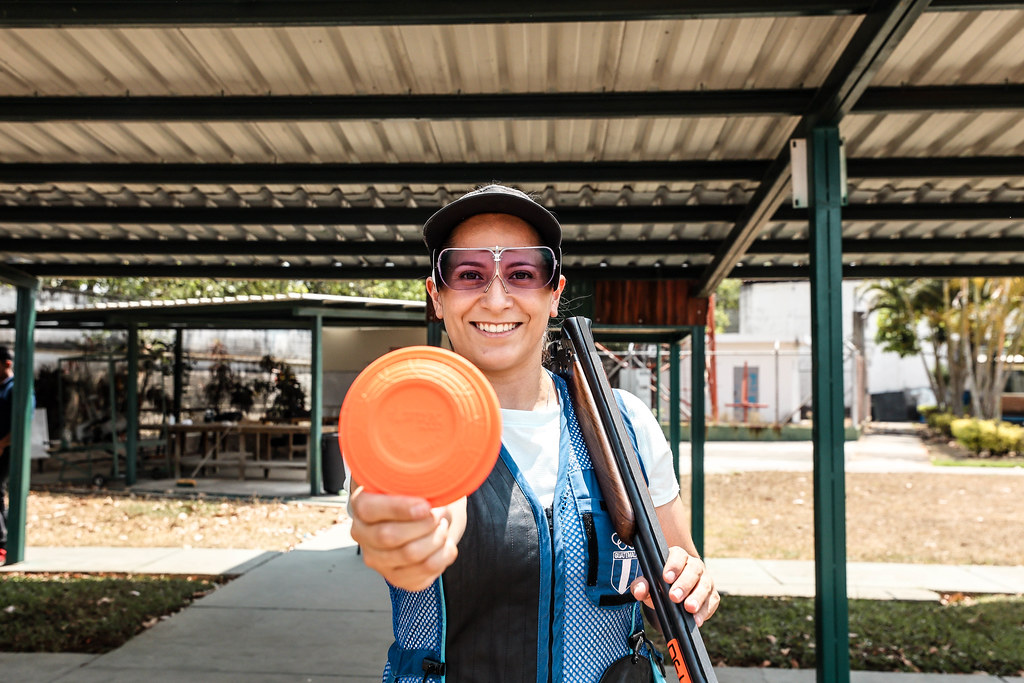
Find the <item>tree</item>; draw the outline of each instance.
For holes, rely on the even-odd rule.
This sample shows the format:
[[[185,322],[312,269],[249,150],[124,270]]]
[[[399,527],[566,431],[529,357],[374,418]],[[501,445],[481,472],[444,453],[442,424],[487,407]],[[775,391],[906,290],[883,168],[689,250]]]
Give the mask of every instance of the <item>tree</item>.
[[[714,291],[714,324],[716,333],[724,333],[729,330],[739,313],[739,297],[741,281],[737,279],[724,279]]]
[[[1024,343],[1024,278],[964,279],[954,281],[894,279],[872,283],[868,289],[873,295],[872,310],[878,313],[878,330],[875,340],[885,349],[905,357],[921,355],[939,408],[963,415],[963,392],[970,387],[972,412],[977,416],[988,419],[1001,417],[1001,393],[1006,380],[1006,357],[1019,354]],[[930,348],[935,362],[929,367],[925,353]]]
[[[286,293],[308,293],[359,296],[408,300],[425,300],[424,280],[366,280],[320,281],[176,279],[139,278],[51,279],[46,283],[49,288],[57,288],[114,299],[180,299],[202,297],[281,294]]]
[[[973,414],[985,419],[1001,419],[1001,396],[1006,380],[1006,358],[1019,354],[1024,346],[1024,278],[965,278],[960,280],[956,303],[959,342],[967,379],[973,390],[971,394]]]
[[[955,409],[959,402],[954,400],[949,387],[949,360],[947,356],[947,317],[950,309],[942,280],[914,280],[897,278],[869,284],[868,291],[873,300],[871,310],[877,313],[877,329],[875,340],[886,351],[895,353],[902,358],[918,355],[921,359],[938,405],[943,410]],[[933,365],[929,366],[921,336],[932,350]]]

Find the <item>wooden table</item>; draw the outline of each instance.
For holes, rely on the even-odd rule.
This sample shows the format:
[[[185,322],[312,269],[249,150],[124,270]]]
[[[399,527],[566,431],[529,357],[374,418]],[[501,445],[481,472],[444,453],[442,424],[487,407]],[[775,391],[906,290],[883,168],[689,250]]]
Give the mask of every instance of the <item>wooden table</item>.
[[[308,440],[310,429],[309,424],[269,424],[250,422],[213,422],[185,425],[181,424],[168,426],[176,478],[182,476],[182,465],[192,465],[193,469],[186,475],[192,477],[205,468],[238,467],[238,479],[245,479],[246,467],[263,469],[265,477],[269,475],[269,471],[276,468],[307,469]],[[273,448],[270,441],[275,437],[286,437],[285,458],[273,458]],[[306,445],[296,444],[296,435],[306,435]],[[189,436],[197,436],[195,448],[189,444]],[[304,455],[301,459],[294,459],[297,453]]]

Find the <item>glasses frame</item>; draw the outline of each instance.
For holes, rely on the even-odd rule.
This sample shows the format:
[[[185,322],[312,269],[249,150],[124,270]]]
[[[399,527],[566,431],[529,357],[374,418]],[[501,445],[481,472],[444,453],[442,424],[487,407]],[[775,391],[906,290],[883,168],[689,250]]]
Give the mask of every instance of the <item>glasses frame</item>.
[[[559,261],[554,249],[546,245],[538,245],[518,247],[502,247],[497,245],[493,247],[447,247],[436,251],[434,261],[434,271],[432,275],[436,287],[443,286],[454,291],[476,291],[482,289],[483,293],[487,293],[495,280],[500,282],[505,293],[510,294],[509,285],[501,276],[500,263],[505,252],[532,249],[546,250],[551,255],[551,278],[543,284],[536,287],[524,287],[520,285],[512,284],[512,289],[527,291],[550,287],[555,280],[559,272]],[[447,252],[464,252],[467,251],[486,251],[491,253],[495,264],[494,276],[481,287],[472,287],[461,289],[457,289],[446,283],[440,273],[440,267],[442,256]]]

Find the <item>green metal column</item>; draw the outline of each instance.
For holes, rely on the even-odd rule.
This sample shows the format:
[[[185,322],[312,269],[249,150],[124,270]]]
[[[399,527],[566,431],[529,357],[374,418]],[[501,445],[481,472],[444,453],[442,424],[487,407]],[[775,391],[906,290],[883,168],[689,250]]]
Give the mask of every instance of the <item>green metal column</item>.
[[[107,376],[111,380],[107,382],[108,388],[108,401],[109,411],[108,424],[110,444],[112,459],[111,476],[113,480],[121,476],[118,453],[119,449],[119,442],[117,422],[117,385],[115,380],[117,372],[115,355],[111,354],[107,356]],[[92,467],[88,471],[92,476]]]
[[[673,460],[673,466],[677,479],[679,476],[679,445],[681,437],[680,410],[680,391],[679,360],[680,346],[678,341],[672,341],[669,346],[669,378],[670,388],[669,411],[669,439]]]
[[[443,323],[439,322],[432,322],[427,322],[427,345],[437,347],[441,346]]]
[[[661,406],[662,402],[660,397],[661,379],[661,368],[662,346],[659,342],[656,346],[656,354],[654,376],[655,414],[660,423],[662,412]]]
[[[138,380],[139,350],[139,340],[138,329],[136,325],[132,324],[128,326],[127,355],[127,381],[125,410],[127,423],[125,448],[126,456],[126,464],[125,481],[128,486],[134,485],[137,481],[138,471],[138,443],[139,421]]]
[[[183,330],[178,328],[175,332],[175,338],[173,354],[173,385],[172,414],[175,424],[181,424],[181,414],[183,395]]]
[[[850,683],[849,637],[846,568],[843,371],[842,348],[841,176],[840,145],[838,127],[814,128],[808,141],[812,324],[812,358],[815,534],[817,681],[821,683]]]
[[[704,449],[706,437],[704,394],[705,344],[705,332],[703,326],[693,326],[691,333],[691,418],[690,427],[691,457],[691,535],[699,555],[704,556],[705,499],[704,492],[705,477],[704,472]]]
[[[30,478],[31,445],[30,441],[32,417],[34,410],[34,339],[36,286],[19,286],[17,287],[16,330],[15,344],[13,401],[9,452],[10,462],[7,555],[7,563],[12,564],[25,560],[25,529]]]
[[[311,329],[311,399],[310,416],[311,422],[309,440],[307,448],[311,495],[316,496],[322,494],[322,473],[321,440],[323,408],[322,404],[323,392],[323,369],[322,346],[323,318],[315,315]]]

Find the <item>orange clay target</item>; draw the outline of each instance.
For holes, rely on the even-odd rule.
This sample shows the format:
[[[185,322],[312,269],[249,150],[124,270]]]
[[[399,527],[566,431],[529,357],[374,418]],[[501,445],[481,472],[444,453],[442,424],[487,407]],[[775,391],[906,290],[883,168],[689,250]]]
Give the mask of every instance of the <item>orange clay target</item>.
[[[476,490],[489,475],[500,452],[501,434],[500,405],[490,382],[473,364],[457,354],[437,347],[413,346],[391,352],[377,359],[359,374],[351,386],[342,405],[339,421],[339,439],[342,453],[356,482],[371,492],[425,497],[434,506],[445,505]]]

